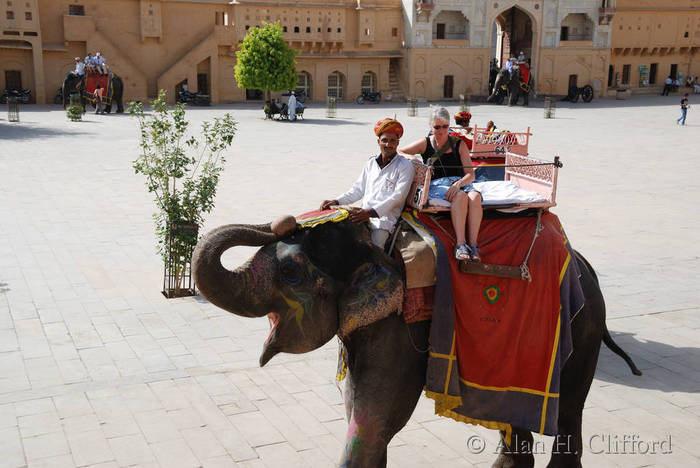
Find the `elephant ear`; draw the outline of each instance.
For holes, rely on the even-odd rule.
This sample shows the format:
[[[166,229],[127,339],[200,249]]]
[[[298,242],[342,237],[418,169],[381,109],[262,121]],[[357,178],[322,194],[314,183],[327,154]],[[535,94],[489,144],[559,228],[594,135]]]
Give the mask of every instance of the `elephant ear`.
[[[366,326],[385,318],[393,313],[401,313],[404,289],[403,281],[400,274],[393,268],[380,262],[364,263],[355,270],[347,287],[342,294],[339,300],[339,328],[338,333],[341,338],[345,337],[356,329]]]

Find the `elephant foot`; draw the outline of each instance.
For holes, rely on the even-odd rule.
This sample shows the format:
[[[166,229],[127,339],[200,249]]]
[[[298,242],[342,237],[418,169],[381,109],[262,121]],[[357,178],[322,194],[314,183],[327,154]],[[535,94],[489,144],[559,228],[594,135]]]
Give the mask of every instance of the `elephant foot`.
[[[553,454],[551,459],[546,468],[583,468],[579,456],[574,454],[564,455]]]
[[[505,454],[501,453],[493,464],[491,468],[534,468],[534,457],[531,453],[529,454]]]
[[[534,468],[533,441],[533,435],[528,431],[513,428],[510,444],[506,443],[505,435],[505,431],[500,431],[501,438],[499,444],[500,454],[492,466],[492,468]]]

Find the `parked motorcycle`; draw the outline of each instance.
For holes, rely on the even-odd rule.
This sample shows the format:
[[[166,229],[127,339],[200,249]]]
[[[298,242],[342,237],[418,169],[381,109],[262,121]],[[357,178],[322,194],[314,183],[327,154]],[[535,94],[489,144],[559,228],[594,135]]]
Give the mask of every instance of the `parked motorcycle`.
[[[210,96],[202,94],[198,92],[193,93],[186,90],[180,90],[178,94],[177,102],[195,105],[196,106],[210,106]]]
[[[356,98],[357,104],[364,104],[365,101],[380,103],[382,99],[382,95],[381,91],[374,92],[362,91],[362,94]]]
[[[8,102],[8,98],[14,97],[19,103],[29,103],[31,100],[31,90],[27,89],[19,90],[15,89],[11,89],[5,88],[3,92],[0,96],[0,103],[4,104]]]

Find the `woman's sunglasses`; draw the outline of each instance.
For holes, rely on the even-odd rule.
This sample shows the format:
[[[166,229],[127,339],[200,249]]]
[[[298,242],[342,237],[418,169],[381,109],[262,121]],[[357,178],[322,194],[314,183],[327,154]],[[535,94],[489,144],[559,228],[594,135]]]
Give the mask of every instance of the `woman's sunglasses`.
[[[432,128],[436,130],[439,129],[445,129],[449,128],[449,125],[436,125],[432,127]]]

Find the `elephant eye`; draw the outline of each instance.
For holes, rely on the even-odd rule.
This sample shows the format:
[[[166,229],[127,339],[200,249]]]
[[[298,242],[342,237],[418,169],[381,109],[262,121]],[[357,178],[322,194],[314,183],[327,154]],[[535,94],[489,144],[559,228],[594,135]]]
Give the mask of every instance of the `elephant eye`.
[[[295,285],[301,282],[303,277],[303,271],[301,267],[297,264],[293,262],[285,262],[280,267],[280,273],[283,281],[289,284]]]

